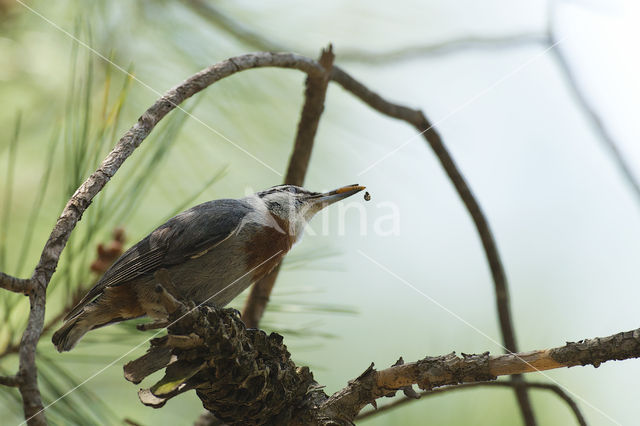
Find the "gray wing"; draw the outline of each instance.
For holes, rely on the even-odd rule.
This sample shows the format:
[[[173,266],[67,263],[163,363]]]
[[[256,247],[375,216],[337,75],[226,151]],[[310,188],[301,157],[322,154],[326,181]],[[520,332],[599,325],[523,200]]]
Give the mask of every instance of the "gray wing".
[[[151,274],[157,270],[184,262],[211,249],[232,235],[251,208],[247,203],[239,200],[224,199],[206,202],[183,212],[172,218],[128,250],[110,267],[96,284],[70,312],[65,318],[65,321],[79,314],[85,306],[102,293],[106,287],[119,286],[143,275]]]

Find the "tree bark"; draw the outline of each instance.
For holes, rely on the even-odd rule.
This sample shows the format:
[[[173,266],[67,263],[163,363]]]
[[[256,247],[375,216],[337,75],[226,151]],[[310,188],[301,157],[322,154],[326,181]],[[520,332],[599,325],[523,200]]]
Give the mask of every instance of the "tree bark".
[[[375,405],[378,398],[393,396],[399,389],[407,393],[415,385],[426,391],[445,386],[457,386],[461,384],[492,381],[501,376],[588,365],[599,366],[602,362],[640,357],[640,329],[619,333],[608,337],[582,340],[554,348],[514,354],[448,354],[405,363],[401,360],[388,368],[377,371],[372,363],[366,370],[342,389],[329,396],[324,393],[307,367],[297,367],[292,361],[281,336],[275,333],[268,336],[260,330],[247,329],[234,310],[202,306],[193,308],[181,303],[173,315],[168,337],[153,339],[148,354],[125,365],[125,377],[135,382],[160,369],[158,361],[162,357],[167,363],[164,378],[150,388],[141,390],[139,396],[144,404],[157,408],[176,395],[194,389],[206,408],[222,421],[234,424],[350,425],[367,404]],[[162,354],[156,357],[151,354],[169,349],[172,357]],[[513,383],[514,387],[528,385]],[[182,344],[188,339],[189,345]]]

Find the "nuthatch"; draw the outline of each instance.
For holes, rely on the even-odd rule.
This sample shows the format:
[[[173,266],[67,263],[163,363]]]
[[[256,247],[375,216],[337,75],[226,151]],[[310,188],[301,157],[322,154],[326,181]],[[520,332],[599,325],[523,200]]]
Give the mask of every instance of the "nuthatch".
[[[167,290],[180,300],[224,306],[249,286],[263,277],[274,268],[302,235],[305,224],[321,209],[365,189],[362,185],[350,185],[325,193],[315,193],[294,185],[280,185],[241,199],[221,199],[200,204],[173,217],[128,250],[107,270],[101,278],[65,318],[63,326],[53,334],[52,341],[59,351],[69,351],[87,331],[110,324],[147,315],[156,320],[166,319],[167,314],[156,291],[154,272],[164,267],[175,287]]]

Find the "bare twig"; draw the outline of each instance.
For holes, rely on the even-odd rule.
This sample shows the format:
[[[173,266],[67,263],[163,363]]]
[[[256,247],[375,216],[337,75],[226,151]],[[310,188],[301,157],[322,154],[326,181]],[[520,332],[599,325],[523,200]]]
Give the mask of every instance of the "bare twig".
[[[116,228],[113,232],[113,239],[106,245],[98,244],[97,249],[97,257],[91,265],[90,269],[94,272],[101,274],[105,272],[108,268],[123,252],[123,245],[126,240],[124,230],[120,228]],[[86,290],[83,286],[76,289],[71,299],[63,309],[62,309],[44,325],[41,334],[43,335],[50,331],[59,321],[63,319],[66,315],[82,298]],[[0,352],[0,359],[10,354],[19,353],[19,343],[12,343]]]
[[[20,293],[27,295],[31,288],[31,279],[22,279],[11,276],[4,273],[0,271],[0,288],[2,288],[13,292]]]
[[[0,376],[0,385],[11,387],[18,387],[19,385],[19,377],[16,375],[12,376]]]
[[[420,57],[444,55],[471,49],[479,49],[494,50],[521,47],[525,45],[543,45],[547,42],[545,35],[538,32],[525,32],[518,34],[513,34],[489,36],[483,35],[471,35],[424,45],[418,45],[383,51],[373,51],[358,49],[341,49],[339,56],[340,61],[374,64],[395,63]],[[291,50],[291,46],[286,46],[257,32],[226,14],[210,2],[199,0],[185,0],[185,3],[201,16],[216,26],[252,48],[270,51],[282,51]]]
[[[499,320],[505,348],[511,352],[517,352],[517,346],[509,304],[508,286],[505,272],[488,222],[480,206],[463,176],[442,141],[438,133],[421,111],[412,109],[387,101],[361,84],[339,68],[335,66],[332,73],[332,79],[373,108],[384,114],[407,122],[413,125],[428,142],[441,164],[470,214],[480,237],[489,264],[493,279]],[[515,388],[526,425],[534,425],[535,421],[526,389],[522,387]],[[523,379],[514,377],[514,381]]]
[[[479,35],[462,37],[435,43],[411,46],[385,51],[373,51],[357,49],[342,49],[339,56],[341,61],[375,64],[394,64],[400,61],[451,54],[471,49],[498,50],[512,48],[519,48],[530,45],[537,46],[546,44],[546,37],[538,33],[527,33],[492,36]]]
[[[512,381],[495,381],[493,382],[483,382],[467,383],[424,391],[419,394],[419,398],[435,396],[453,391],[478,388],[479,387],[506,387],[511,388],[519,386],[524,386],[529,388],[547,390],[553,392],[559,397],[564,400],[572,411],[576,419],[577,423],[581,426],[587,426],[587,422],[579,408],[573,399],[561,388],[555,384],[526,382],[520,383],[516,383]],[[389,411],[406,405],[417,399],[405,397],[375,409],[362,413],[356,417],[356,421],[362,420],[385,413]]]
[[[617,143],[593,105],[589,101],[582,90],[579,86],[575,75],[571,66],[567,60],[560,45],[556,48],[551,50],[563,77],[572,96],[589,121],[593,129],[597,134],[608,150],[613,160],[616,164],[620,172],[634,194],[637,202],[640,202],[640,183]],[[551,28],[549,31],[549,42],[551,46],[557,42],[554,32]]]
[[[274,41],[266,39],[263,35],[257,33],[250,28],[233,19],[218,9],[210,2],[199,0],[185,0],[185,3],[201,16],[205,18],[214,25],[232,35],[247,45],[259,50],[270,51],[283,51],[290,50]]]
[[[323,49],[318,62],[325,71],[319,75],[309,75],[306,81],[305,100],[301,114],[293,150],[290,159],[284,183],[301,186],[303,185],[310,159],[314,141],[321,115],[323,111],[327,88],[334,59],[331,44],[327,49]],[[257,328],[266,308],[271,293],[280,270],[279,265],[253,286],[247,299],[242,315],[245,324],[251,328]]]

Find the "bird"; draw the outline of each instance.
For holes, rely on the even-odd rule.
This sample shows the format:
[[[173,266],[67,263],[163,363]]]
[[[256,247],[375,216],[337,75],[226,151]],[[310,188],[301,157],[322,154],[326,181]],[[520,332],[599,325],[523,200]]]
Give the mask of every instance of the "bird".
[[[302,236],[305,226],[315,214],[329,205],[362,191],[366,187],[354,184],[323,193],[313,192],[296,185],[278,185],[240,199],[218,199],[199,204],[171,218],[122,254],[65,317],[62,326],[52,335],[52,341],[59,352],[70,351],[87,332],[114,323],[145,316],[159,321],[167,318],[167,313],[160,300],[154,273],[162,269],[166,270],[173,285],[165,290],[177,299],[198,304],[209,303],[222,308],[253,283],[265,276],[279,264],[285,255]]]

